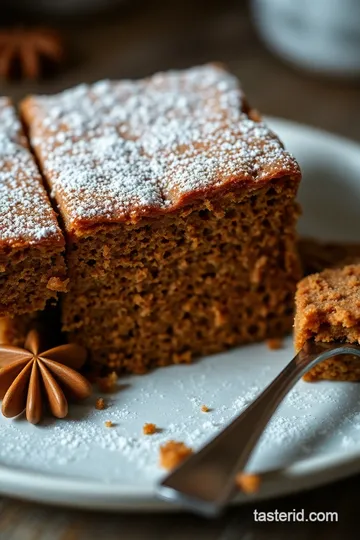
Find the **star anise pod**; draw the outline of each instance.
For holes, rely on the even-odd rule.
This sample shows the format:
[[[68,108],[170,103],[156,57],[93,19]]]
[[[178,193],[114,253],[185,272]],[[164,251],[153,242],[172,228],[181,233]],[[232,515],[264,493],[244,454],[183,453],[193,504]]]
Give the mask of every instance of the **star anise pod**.
[[[64,418],[68,412],[67,398],[79,400],[84,399],[92,393],[92,386],[88,380],[75,370],[80,370],[86,359],[86,351],[83,347],[73,344],[66,344],[41,352],[39,331],[33,329],[28,334],[23,348],[6,345],[0,346],[0,399],[3,399],[2,406],[2,413],[7,417],[15,417],[25,410],[27,420],[34,424],[38,423],[42,417],[43,407],[43,401],[47,402],[51,413],[58,418]]]
[[[55,31],[42,28],[25,29],[23,28],[14,28],[0,31],[0,76],[4,78],[11,78],[14,74],[15,67],[18,67],[22,76],[29,79],[38,79],[43,69],[43,60],[59,63],[63,57],[63,46],[61,38]]]

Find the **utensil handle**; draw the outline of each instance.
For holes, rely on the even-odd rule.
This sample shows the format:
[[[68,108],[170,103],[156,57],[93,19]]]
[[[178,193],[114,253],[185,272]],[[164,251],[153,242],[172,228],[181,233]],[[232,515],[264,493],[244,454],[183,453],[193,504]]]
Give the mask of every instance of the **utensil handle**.
[[[244,468],[254,448],[272,416],[288,392],[305,372],[320,362],[335,355],[344,354],[352,354],[360,357],[360,346],[348,344],[327,344],[308,341],[303,348],[289,363],[267,388],[238,416],[219,434],[195,454],[185,461],[160,483],[157,492],[160,497],[166,500],[179,503],[197,512],[208,515],[217,515],[234,493],[234,482],[236,474]]]

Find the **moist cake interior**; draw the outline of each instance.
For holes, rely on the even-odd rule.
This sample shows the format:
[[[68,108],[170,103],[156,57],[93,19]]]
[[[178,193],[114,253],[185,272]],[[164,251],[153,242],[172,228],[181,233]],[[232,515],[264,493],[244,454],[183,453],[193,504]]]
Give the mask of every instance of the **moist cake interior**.
[[[63,325],[73,340],[89,346],[95,360],[107,363],[111,368],[140,372],[151,366],[190,361],[192,357],[217,352],[240,343],[250,342],[283,335],[291,329],[293,314],[293,299],[299,268],[295,244],[294,223],[296,219],[293,202],[296,185],[285,179],[267,185],[255,192],[229,193],[215,200],[207,200],[193,207],[185,208],[179,213],[138,225],[119,225],[108,227],[69,245],[68,254],[70,285],[69,294],[63,297]]]

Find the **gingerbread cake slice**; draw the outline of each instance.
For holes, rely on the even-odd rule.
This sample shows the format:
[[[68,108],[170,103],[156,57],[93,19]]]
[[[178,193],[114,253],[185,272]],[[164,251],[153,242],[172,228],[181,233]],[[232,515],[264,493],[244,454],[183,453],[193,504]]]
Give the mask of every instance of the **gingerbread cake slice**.
[[[40,174],[23,132],[21,124],[11,103],[7,98],[0,98],[0,317],[27,314],[44,308],[47,301],[56,297],[58,292],[66,289],[66,272],[63,254],[64,250],[64,239],[42,182]]]
[[[277,137],[249,108],[236,78],[217,65],[207,65],[182,71],[160,73],[144,80],[104,81],[89,85],[82,85],[54,96],[32,96],[23,101],[21,109],[33,149],[60,212],[67,236],[67,260],[70,284],[62,305],[62,324],[71,339],[90,348],[93,360],[119,371],[141,372],[153,366],[190,361],[193,357],[218,351],[239,344],[282,335],[291,329],[293,314],[293,297],[300,274],[295,228],[299,211],[295,199],[301,175],[297,163],[285,150]]]
[[[296,296],[295,334],[295,347],[297,351],[301,349],[307,340],[312,339],[319,342],[329,342],[336,341],[360,344],[360,265],[349,265],[342,268],[324,270],[323,272],[311,275],[303,279],[298,285]],[[329,359],[316,366],[305,375],[305,380],[328,379],[356,381],[360,379],[360,362],[357,357],[344,355]]]

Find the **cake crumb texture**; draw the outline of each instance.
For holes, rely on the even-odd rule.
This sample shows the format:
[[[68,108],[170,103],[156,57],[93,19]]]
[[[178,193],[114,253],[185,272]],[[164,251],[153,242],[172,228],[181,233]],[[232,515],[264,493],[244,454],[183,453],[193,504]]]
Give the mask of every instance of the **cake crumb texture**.
[[[91,352],[93,362],[104,365],[111,371],[143,373],[151,367],[190,362],[193,358],[218,352],[237,345],[283,335],[291,330],[293,319],[293,299],[300,271],[295,244],[296,240],[295,225],[298,210],[294,207],[295,185],[278,181],[253,194],[233,193],[225,194],[217,201],[207,199],[176,214],[142,225],[120,225],[85,238],[69,247],[68,262],[71,275],[69,289],[62,303],[62,323],[71,340],[87,347]],[[271,247],[261,281],[255,283],[251,281],[252,269],[262,254]],[[104,241],[111,245],[111,259],[103,259],[100,250]]]
[[[143,434],[146,435],[150,435],[155,434],[157,430],[157,426],[153,423],[145,423],[143,427]]]
[[[106,407],[105,402],[103,398],[99,398],[96,400],[95,407],[98,410],[104,410]]]
[[[314,382],[320,379],[355,382],[360,380],[360,359],[353,355],[339,355],[320,363],[304,375],[303,379],[308,382]]]
[[[360,265],[349,265],[342,268],[328,269],[322,272],[308,276],[299,283],[296,295],[295,333],[294,338],[296,351],[300,350],[308,339],[313,339],[319,342],[330,342],[334,341],[360,344]],[[340,380],[360,380],[360,362],[356,357],[344,355],[329,359],[314,367],[304,378],[309,381],[321,378]]]
[[[237,474],[235,482],[238,489],[247,494],[253,494],[258,492],[261,484],[261,479],[259,475],[255,474],[241,473]]]
[[[164,444],[160,446],[160,465],[161,467],[169,470],[174,468],[180,464],[183,460],[190,456],[194,451],[182,442],[178,442],[173,440],[170,440]]]
[[[67,279],[61,280],[60,278],[56,277],[51,277],[48,282],[47,284],[47,288],[53,291],[60,292],[67,292],[67,286],[69,282],[69,279]]]

